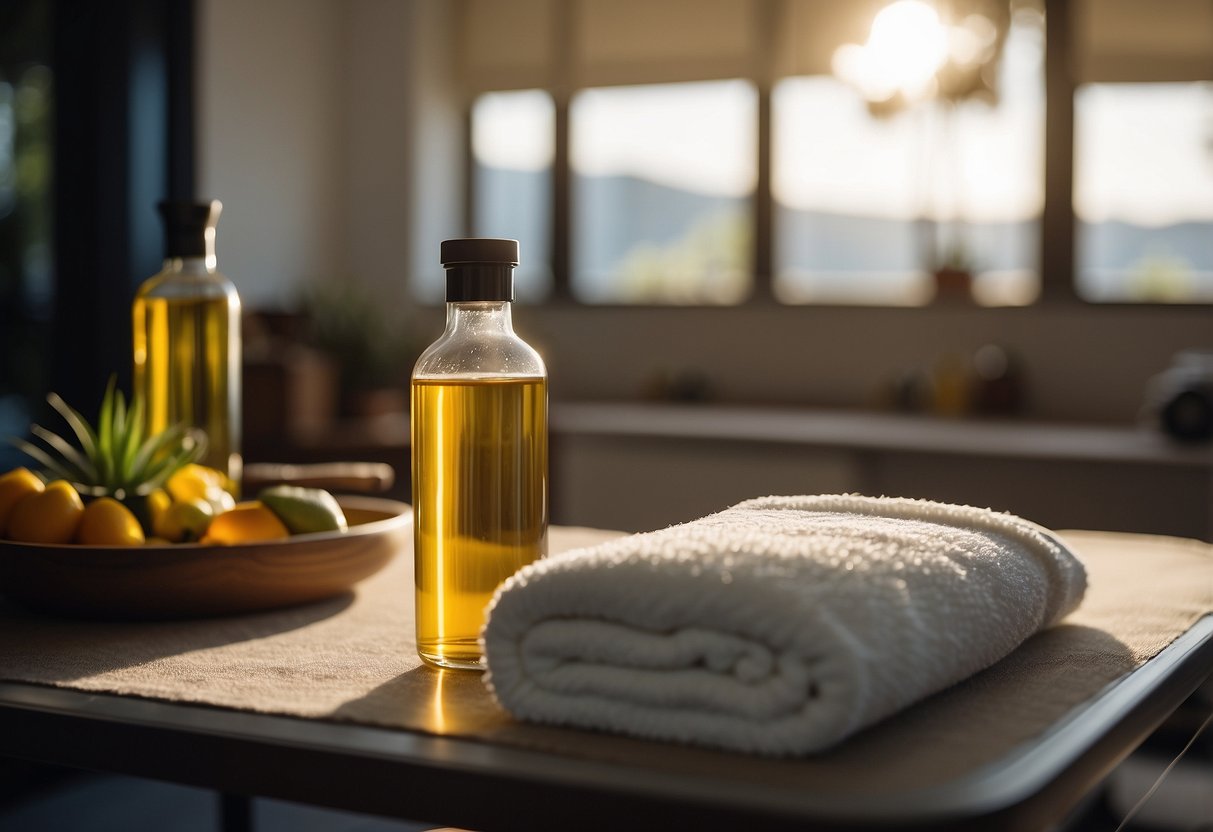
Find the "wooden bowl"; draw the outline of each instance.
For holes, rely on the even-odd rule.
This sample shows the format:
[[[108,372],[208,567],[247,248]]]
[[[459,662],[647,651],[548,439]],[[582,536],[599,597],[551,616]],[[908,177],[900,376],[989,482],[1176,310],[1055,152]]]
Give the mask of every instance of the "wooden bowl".
[[[186,544],[127,547],[40,544],[0,541],[0,594],[28,608],[73,617],[152,620],[235,614],[302,604],[341,595],[359,581],[377,572],[410,543],[412,511],[408,504],[379,498],[339,497],[339,501],[350,525],[349,531],[296,535],[289,539],[230,546]]]

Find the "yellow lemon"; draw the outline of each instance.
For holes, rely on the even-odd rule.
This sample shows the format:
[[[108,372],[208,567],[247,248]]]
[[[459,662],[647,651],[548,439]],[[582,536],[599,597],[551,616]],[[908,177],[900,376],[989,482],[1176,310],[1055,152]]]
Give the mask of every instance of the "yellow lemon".
[[[108,497],[102,497],[93,501],[85,508],[76,532],[76,541],[81,544],[90,545],[123,545],[128,546],[143,545],[145,538],[142,528],[134,514],[118,501]]]
[[[72,540],[84,512],[83,502],[73,486],[64,480],[55,480],[41,492],[29,494],[18,502],[11,510],[6,527],[6,534],[10,539],[25,542],[57,544],[66,544]]]
[[[0,532],[4,529],[9,515],[16,504],[29,495],[42,492],[45,487],[42,481],[34,474],[26,468],[22,467],[11,470],[0,477]]]
[[[229,545],[289,538],[289,531],[279,518],[267,507],[259,501],[246,501],[238,504],[232,509],[217,516],[212,522],[201,542],[206,544]]]
[[[228,482],[227,477],[220,471],[194,463],[190,463],[183,466],[170,477],[166,485],[168,491],[175,501],[184,502],[201,499],[207,499],[208,490],[213,488],[224,490]]]
[[[153,532],[156,536],[172,542],[194,541],[199,539],[206,531],[213,519],[213,511],[211,506],[205,499],[171,502],[153,521]]]
[[[148,518],[153,529],[165,511],[167,511],[172,504],[172,499],[168,493],[163,489],[155,489],[146,496],[145,500]]]

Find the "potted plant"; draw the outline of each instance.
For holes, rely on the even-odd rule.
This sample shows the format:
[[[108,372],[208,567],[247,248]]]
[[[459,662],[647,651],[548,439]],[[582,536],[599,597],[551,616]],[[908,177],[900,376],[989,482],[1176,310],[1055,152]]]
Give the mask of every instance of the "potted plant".
[[[971,301],[974,266],[972,259],[963,243],[956,241],[949,247],[945,256],[934,268],[933,273],[937,301]]]
[[[339,374],[339,407],[342,415],[348,417],[371,417],[389,413],[408,412],[407,395],[409,372],[419,352],[413,330],[407,317],[393,304],[390,314],[382,300],[357,280],[317,281],[305,288],[301,298],[305,339],[310,345],[331,357],[337,365]]]

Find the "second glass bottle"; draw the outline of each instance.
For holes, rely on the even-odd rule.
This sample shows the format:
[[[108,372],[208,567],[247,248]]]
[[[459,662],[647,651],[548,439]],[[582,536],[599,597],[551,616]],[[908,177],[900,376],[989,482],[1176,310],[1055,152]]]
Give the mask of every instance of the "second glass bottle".
[[[134,344],[134,389],[145,401],[148,434],[158,433],[177,423],[205,430],[208,442],[201,462],[226,474],[235,487],[241,479],[240,419],[241,415],[241,304],[235,285],[216,269],[215,228],[222,206],[218,200],[203,203],[165,202],[158,204],[165,225],[166,247],[163,271],[149,279],[139,289],[132,308]]]

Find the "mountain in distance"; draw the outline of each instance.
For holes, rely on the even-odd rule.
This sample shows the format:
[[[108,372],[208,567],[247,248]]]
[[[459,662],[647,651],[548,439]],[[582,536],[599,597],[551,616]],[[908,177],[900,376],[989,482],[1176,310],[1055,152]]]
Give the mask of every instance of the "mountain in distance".
[[[620,269],[637,250],[676,246],[709,219],[735,215],[747,223],[749,200],[696,193],[631,176],[575,176],[573,202],[574,282],[578,293],[588,298],[618,297],[612,286]],[[777,267],[790,273],[817,273],[822,279],[852,281],[866,273],[890,275],[919,271],[923,258],[920,230],[914,222],[776,206]],[[1213,222],[1185,222],[1154,229],[1116,220],[1098,223],[1078,223],[1077,260],[1083,267],[1083,286],[1094,296],[1116,292],[1128,275],[1155,260],[1173,270],[1180,269],[1191,290],[1202,296],[1213,295]],[[513,236],[545,252],[550,243],[550,174],[477,167],[477,232]],[[1036,270],[1039,254],[1038,221],[965,223],[960,234],[966,256],[977,271]],[[940,232],[943,245],[939,255],[946,256],[951,228]]]

